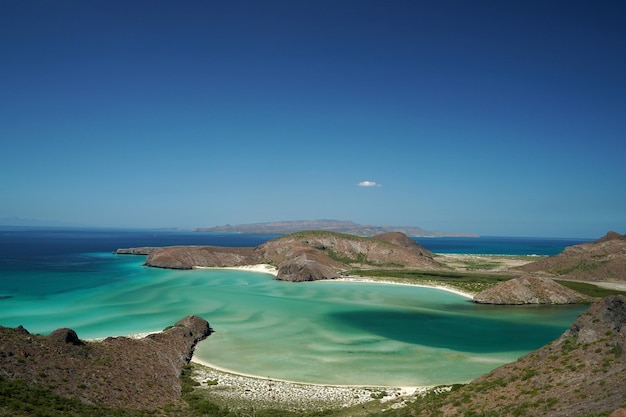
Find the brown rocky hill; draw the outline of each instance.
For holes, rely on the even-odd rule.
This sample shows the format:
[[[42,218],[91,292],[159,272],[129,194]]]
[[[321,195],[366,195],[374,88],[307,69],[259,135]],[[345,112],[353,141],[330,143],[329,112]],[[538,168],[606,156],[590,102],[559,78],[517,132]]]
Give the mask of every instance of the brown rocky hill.
[[[149,335],[141,340],[124,337],[112,337],[96,342],[81,341],[72,329],[59,329],[47,336],[32,334],[22,327],[10,328],[0,327],[0,376],[12,380],[21,380],[46,387],[58,395],[79,400],[87,404],[138,409],[153,409],[179,402],[181,397],[180,375],[183,368],[190,361],[196,344],[212,333],[209,323],[197,316],[189,316],[162,332]]]
[[[533,304],[573,304],[590,302],[592,298],[577,292],[555,282],[551,279],[544,277],[525,276],[502,282],[493,287],[476,294],[473,298],[473,302],[484,304],[501,304],[510,305]]]
[[[493,416],[543,416],[547,417],[604,415],[626,405],[626,296],[610,296],[595,303],[575,321],[571,327],[558,339],[510,364],[505,365],[441,398],[433,398],[431,403],[418,401],[414,404],[416,416],[455,416],[470,415]]]
[[[353,268],[395,268],[438,269],[445,268],[435,260],[433,254],[402,233],[394,232],[367,238],[327,231],[305,231],[278,237],[253,248],[233,248],[209,246],[184,246],[160,248],[149,251],[145,265],[156,267],[186,269],[197,267],[222,267],[239,266],[264,263],[272,264],[278,268],[277,279],[291,281],[307,281],[337,278],[344,272]],[[117,253],[132,253],[138,251],[131,249],[120,249]]]
[[[626,235],[621,235],[615,232],[610,232],[602,238],[593,242],[568,247],[560,254],[518,267],[523,271],[586,281],[626,281]]]

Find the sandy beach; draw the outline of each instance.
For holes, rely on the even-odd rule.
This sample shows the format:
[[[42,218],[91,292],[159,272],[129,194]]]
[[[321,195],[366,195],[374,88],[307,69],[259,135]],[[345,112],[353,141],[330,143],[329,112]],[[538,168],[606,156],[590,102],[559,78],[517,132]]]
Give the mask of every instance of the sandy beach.
[[[395,281],[375,279],[358,276],[343,276],[340,278],[316,281],[310,281],[312,282],[321,283],[344,282],[366,283],[379,284],[387,284],[411,286],[416,287],[433,288],[457,294],[467,298],[472,298],[473,294],[465,292],[449,287],[438,285],[427,285],[395,282]],[[214,269],[241,270],[269,274],[277,277],[278,269],[270,264],[257,264],[255,265],[250,265],[230,267],[206,267],[198,266],[193,268],[198,269]]]
[[[382,284],[401,285],[406,286],[428,288],[432,288],[453,293],[471,299],[473,298],[473,294],[467,293],[454,288],[438,285],[412,284],[414,283],[404,283],[386,280],[377,279],[373,279],[365,277],[349,276],[345,276],[334,280],[329,280],[317,281],[320,282],[348,282],[363,283]]]
[[[278,272],[277,268],[271,265],[267,264],[257,264],[255,265],[250,265],[227,267],[213,267],[195,266],[194,269],[209,269],[232,270],[245,270],[243,271],[262,273],[269,274],[277,277]]]
[[[209,363],[193,358],[192,362],[202,366],[195,366],[193,377],[207,392],[213,400],[221,401],[232,407],[235,403],[241,408],[253,407],[258,408],[270,407],[294,410],[310,410],[331,408],[347,407],[368,402],[377,399],[383,402],[394,402],[393,408],[402,406],[404,401],[420,393],[424,393],[431,387],[380,387],[358,386],[339,386],[316,384],[308,384],[242,374],[219,368]]]

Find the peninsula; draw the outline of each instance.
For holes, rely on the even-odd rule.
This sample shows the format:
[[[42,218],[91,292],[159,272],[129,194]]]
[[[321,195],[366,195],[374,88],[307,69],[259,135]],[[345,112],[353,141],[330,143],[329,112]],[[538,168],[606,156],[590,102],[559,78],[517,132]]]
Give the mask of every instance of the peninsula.
[[[268,241],[256,247],[239,248],[210,246],[179,246],[159,248],[140,248],[118,249],[117,254],[147,254],[145,265],[155,267],[177,269],[190,269],[198,267],[230,267],[260,264],[270,264],[277,268],[277,279],[288,281],[311,281],[337,278],[348,271],[356,268],[361,269],[383,268],[433,270],[438,270],[446,267],[434,259],[435,255],[404,234],[397,232],[386,233],[369,238],[327,231],[305,231],[282,236]]]

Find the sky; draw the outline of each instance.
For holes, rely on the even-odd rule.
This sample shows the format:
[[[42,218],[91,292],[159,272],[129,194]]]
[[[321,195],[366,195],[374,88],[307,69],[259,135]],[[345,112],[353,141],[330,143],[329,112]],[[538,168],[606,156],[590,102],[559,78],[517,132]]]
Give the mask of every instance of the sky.
[[[164,1],[0,0],[0,218],[18,217],[59,224],[105,227],[201,227],[287,220],[339,219],[374,225],[418,226],[428,230],[498,236],[531,236],[599,238],[609,231],[626,232],[626,1],[376,1],[366,0]]]

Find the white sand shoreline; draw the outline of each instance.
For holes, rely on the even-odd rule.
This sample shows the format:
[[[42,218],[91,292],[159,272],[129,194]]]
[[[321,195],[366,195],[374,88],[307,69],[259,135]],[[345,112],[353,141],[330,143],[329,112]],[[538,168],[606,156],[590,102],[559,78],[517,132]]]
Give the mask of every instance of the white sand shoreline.
[[[332,387],[339,388],[383,389],[394,389],[401,390],[409,394],[411,394],[419,390],[427,390],[433,387],[431,386],[400,386],[392,385],[388,386],[384,385],[374,385],[344,384],[331,384],[307,382],[296,381],[277,378],[273,378],[269,376],[262,376],[244,373],[225,368],[197,358],[194,356],[190,361],[222,373],[263,381],[282,382],[295,385],[306,386]]]
[[[192,358],[192,362],[203,366],[194,369],[192,377],[213,396],[220,398],[230,404],[245,402],[253,403],[255,407],[263,406],[290,409],[325,409],[329,407],[347,407],[368,402],[377,397],[381,402],[395,401],[396,406],[402,406],[405,399],[410,399],[417,395],[425,393],[433,387],[408,387],[341,385],[306,383],[237,373],[214,365],[196,358]]]
[[[311,281],[310,282],[322,283],[333,282],[347,282],[379,284],[388,284],[427,288],[432,288],[453,293],[471,299],[473,298],[473,294],[449,287],[438,285],[434,285],[407,283],[398,282],[390,280],[381,280],[358,276],[343,276],[339,278]],[[213,267],[195,266],[194,269],[234,270],[239,270],[273,275],[275,277],[277,276],[278,272],[277,268],[268,264],[258,264],[254,265],[249,265],[229,267]]]
[[[417,284],[411,283],[405,283],[387,280],[374,279],[365,277],[347,276],[346,276],[332,280],[322,280],[317,282],[349,282],[362,283],[383,284],[400,285],[413,287],[428,288],[449,292],[471,299],[473,298],[473,294],[468,293],[460,290],[444,286],[438,285]]]
[[[248,265],[228,267],[214,267],[198,266],[194,266],[193,269],[223,270],[241,270],[251,272],[261,273],[268,274],[272,275],[276,277],[278,273],[278,269],[272,265],[266,264],[257,264],[253,265]]]

